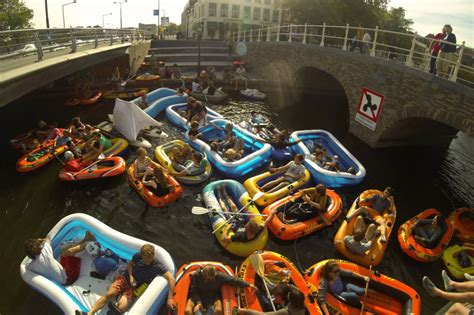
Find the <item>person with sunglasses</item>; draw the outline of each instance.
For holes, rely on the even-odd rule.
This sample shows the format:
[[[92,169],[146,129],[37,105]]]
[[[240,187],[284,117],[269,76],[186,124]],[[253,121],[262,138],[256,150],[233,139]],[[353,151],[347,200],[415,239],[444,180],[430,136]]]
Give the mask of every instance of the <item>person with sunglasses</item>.
[[[349,271],[341,270],[338,264],[334,261],[328,261],[322,268],[322,275],[318,289],[318,302],[324,315],[329,315],[330,313],[326,301],[326,296],[328,292],[336,296],[340,296],[351,305],[358,305],[360,302],[360,297],[364,295],[365,289],[347,281],[348,276],[352,278],[357,277],[362,279],[366,282],[370,281],[369,277],[360,275]]]

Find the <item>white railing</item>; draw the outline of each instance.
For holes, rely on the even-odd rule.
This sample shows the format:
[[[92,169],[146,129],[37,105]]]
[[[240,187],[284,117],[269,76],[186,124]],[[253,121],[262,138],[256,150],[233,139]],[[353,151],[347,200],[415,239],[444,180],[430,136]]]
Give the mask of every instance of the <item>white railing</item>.
[[[94,49],[100,46],[114,45],[119,43],[130,42],[144,39],[143,34],[135,29],[115,29],[93,28],[72,28],[68,29],[29,29],[5,31],[0,31],[0,61],[25,57],[29,55],[37,55],[36,61],[42,61],[46,53],[50,53],[62,50],[64,54],[76,52],[80,46],[84,46],[88,49]],[[56,53],[55,55],[62,53]]]
[[[421,36],[417,34],[403,33],[372,28],[353,27],[348,24],[344,26],[332,26],[324,24],[320,25],[285,25],[257,29],[241,30],[230,34],[232,41],[277,41],[298,42],[304,44],[311,44],[367,54],[373,57],[380,58],[403,64],[408,67],[416,68],[423,71],[429,71],[432,56],[430,49],[434,43],[434,39]],[[442,41],[435,41],[456,46],[455,60],[436,58],[449,64],[447,73],[439,75],[449,80],[474,88],[474,72],[472,56],[464,53],[467,48],[472,52],[472,48],[465,47],[465,41],[461,45]],[[367,42],[363,42],[361,38],[365,31],[369,32],[371,39]]]

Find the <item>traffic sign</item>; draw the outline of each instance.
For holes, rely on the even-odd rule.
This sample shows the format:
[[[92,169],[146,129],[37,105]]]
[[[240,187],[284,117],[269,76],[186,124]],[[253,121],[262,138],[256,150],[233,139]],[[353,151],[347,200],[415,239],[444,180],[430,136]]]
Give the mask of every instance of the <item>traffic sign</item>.
[[[371,130],[374,131],[380,118],[383,103],[384,99],[384,95],[374,91],[367,88],[363,88],[360,99],[357,112],[355,118],[355,120]]]
[[[169,26],[169,17],[161,17],[161,25],[166,27]]]
[[[159,10],[158,9],[154,9],[153,11],[153,15],[155,16],[159,16]]]

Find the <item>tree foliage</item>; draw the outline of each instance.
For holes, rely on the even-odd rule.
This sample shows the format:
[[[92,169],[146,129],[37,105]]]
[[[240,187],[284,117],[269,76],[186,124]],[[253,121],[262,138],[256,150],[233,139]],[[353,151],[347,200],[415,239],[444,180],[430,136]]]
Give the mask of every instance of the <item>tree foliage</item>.
[[[31,27],[31,23],[30,21],[33,17],[33,10],[28,8],[22,0],[0,0],[0,30],[7,30],[22,29]]]

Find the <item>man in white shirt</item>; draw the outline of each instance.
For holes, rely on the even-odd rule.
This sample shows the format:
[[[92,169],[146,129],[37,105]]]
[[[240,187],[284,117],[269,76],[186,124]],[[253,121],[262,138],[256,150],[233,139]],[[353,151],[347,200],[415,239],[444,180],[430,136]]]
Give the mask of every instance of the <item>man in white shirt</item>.
[[[366,31],[363,37],[362,42],[363,40],[362,53],[364,54],[368,54],[370,47],[371,42],[372,40],[370,34]]]
[[[90,232],[86,232],[85,238],[78,243],[64,247],[61,251],[60,262],[55,259],[51,245],[51,241],[49,237],[36,239],[29,239],[25,241],[24,248],[26,254],[31,260],[27,267],[27,269],[59,283],[63,285],[69,285],[76,281],[80,274],[81,259],[79,257],[75,257],[74,255],[84,250],[88,242],[96,239]]]
[[[294,159],[294,160],[283,166],[276,168],[270,168],[269,173],[276,173],[285,172],[283,175],[274,180],[267,183],[261,187],[262,191],[269,193],[274,192],[298,180],[304,176],[305,171],[305,167],[303,164],[304,160],[304,156],[301,154],[297,154]]]

